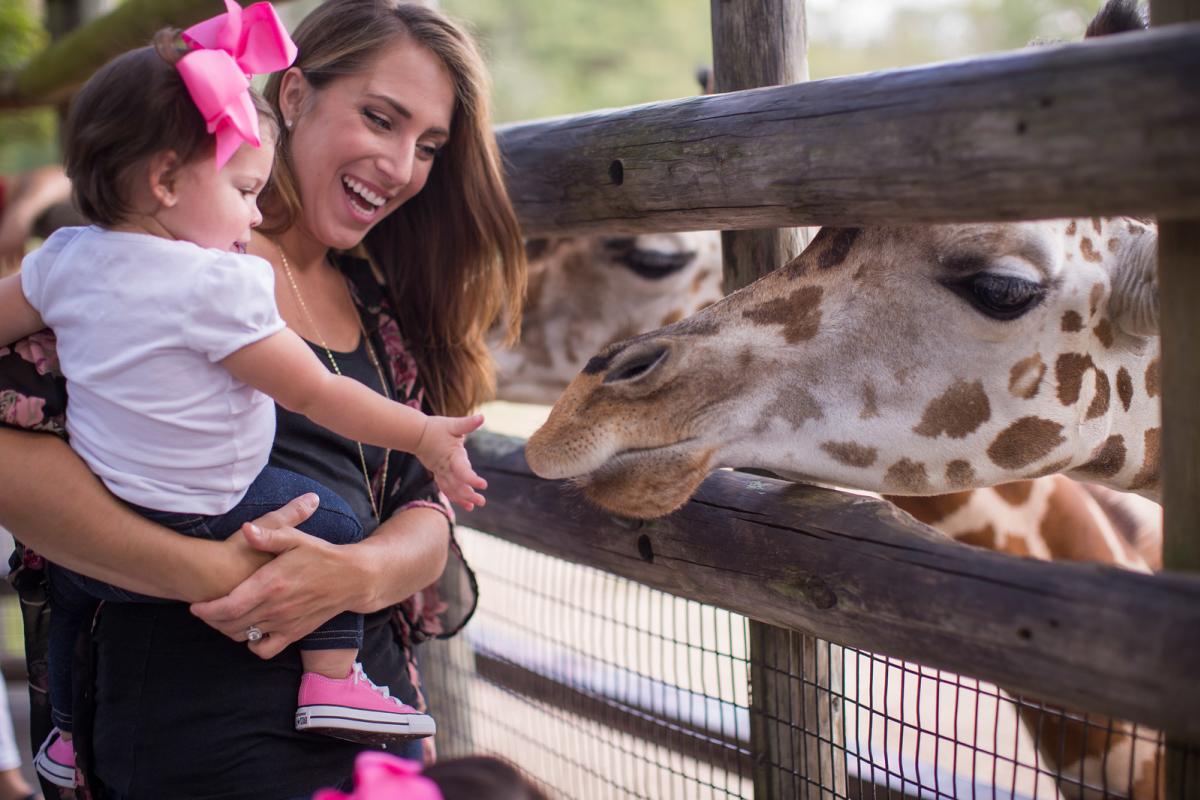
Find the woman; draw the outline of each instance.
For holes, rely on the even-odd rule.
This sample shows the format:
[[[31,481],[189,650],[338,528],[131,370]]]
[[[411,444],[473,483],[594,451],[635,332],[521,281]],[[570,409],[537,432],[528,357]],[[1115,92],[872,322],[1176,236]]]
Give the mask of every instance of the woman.
[[[65,566],[132,590],[197,603],[192,606],[106,605],[94,627],[96,667],[92,758],[82,755],[115,798],[291,798],[341,783],[350,775],[356,746],[296,733],[292,718],[300,662],[291,643],[344,609],[368,613],[362,659],[367,672],[407,703],[420,706],[410,645],[433,630],[420,591],[442,575],[451,541],[448,516],[426,474],[414,460],[338,438],[280,409],[272,463],[309,475],[344,496],[372,534],[359,545],[332,547],[289,528],[305,516],[305,497],[269,517],[249,540],[216,543],[184,538],[150,524],[111,499],[66,446],[56,437],[0,430],[0,521],[32,549]],[[315,10],[293,34],[300,51],[294,68],[272,78],[265,92],[283,121],[273,184],[261,201],[265,220],[249,249],[275,265],[277,302],[284,318],[333,368],[391,396],[441,413],[460,414],[485,399],[491,388],[490,361],[482,337],[503,308],[519,307],[525,267],[518,228],[503,186],[487,113],[487,88],[481,61],[469,38],[435,11],[374,0],[331,0]],[[52,427],[55,397],[45,406],[22,405],[25,427]],[[0,388],[29,392],[20,365],[0,368]],[[245,646],[251,626],[266,636]],[[338,575],[338,582],[319,582],[318,575]]]

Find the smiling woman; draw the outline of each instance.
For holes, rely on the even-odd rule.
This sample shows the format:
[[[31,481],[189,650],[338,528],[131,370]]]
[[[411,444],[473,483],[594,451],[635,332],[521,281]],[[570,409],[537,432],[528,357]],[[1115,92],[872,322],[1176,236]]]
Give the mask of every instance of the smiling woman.
[[[324,739],[295,729],[301,658],[292,644],[344,610],[365,614],[361,661],[366,673],[405,703],[424,710],[413,645],[456,627],[438,615],[446,606],[425,590],[451,565],[447,579],[459,581],[462,567],[445,506],[427,471],[408,454],[367,446],[332,433],[278,407],[270,463],[318,481],[343,498],[368,535],[358,544],[333,546],[290,528],[312,511],[310,497],[260,519],[261,527],[223,544],[187,538],[157,526],[113,500],[67,446],[56,436],[0,429],[0,506],[4,523],[20,540],[58,562],[126,589],[194,604],[106,604],[95,623],[94,726],[75,725],[81,766],[113,798],[293,799],[347,781],[358,746]],[[274,174],[260,201],[264,220],[247,247],[273,267],[275,300],[283,320],[330,369],[397,401],[431,412],[459,414],[489,396],[493,372],[483,336],[503,308],[519,310],[526,268],[518,227],[501,178],[482,62],[470,37],[437,11],[387,0],[328,0],[293,33],[300,52],[293,68],[270,79],[266,92],[280,123]],[[55,386],[53,360],[35,370],[15,357],[0,362],[0,393],[15,392],[47,413],[2,421],[13,427],[61,430],[61,387]],[[61,504],[62,486],[69,484],[75,503]],[[53,352],[51,337],[41,334],[42,351]]]

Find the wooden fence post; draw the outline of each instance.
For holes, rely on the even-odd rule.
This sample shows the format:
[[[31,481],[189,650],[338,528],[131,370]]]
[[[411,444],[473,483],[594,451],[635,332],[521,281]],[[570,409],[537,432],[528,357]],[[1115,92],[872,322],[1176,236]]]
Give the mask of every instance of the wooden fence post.
[[[756,798],[825,798],[846,795],[845,755],[841,708],[842,650],[813,637],[750,619],[751,747],[754,759],[754,792]],[[804,0],[712,0],[712,20],[715,91],[724,92],[800,82],[808,79]],[[805,229],[768,229],[722,232],[725,290],[734,291],[789,261],[808,244]]]
[[[1158,236],[1158,269],[1160,308],[1162,410],[1161,459],[1164,511],[1163,567],[1168,570],[1200,571],[1200,439],[1200,406],[1196,399],[1200,386],[1200,360],[1196,359],[1195,346],[1200,340],[1200,319],[1195,312],[1200,303],[1200,218],[1160,222]],[[1165,769],[1166,797],[1200,799],[1200,742],[1169,738]],[[1151,19],[1154,26],[1200,20],[1200,0],[1152,0]]]

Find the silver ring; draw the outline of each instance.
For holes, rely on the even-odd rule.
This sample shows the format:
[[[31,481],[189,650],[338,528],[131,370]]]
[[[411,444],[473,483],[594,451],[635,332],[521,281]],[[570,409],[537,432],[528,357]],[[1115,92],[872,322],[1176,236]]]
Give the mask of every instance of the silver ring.
[[[251,625],[246,631],[246,635],[249,642],[256,642],[262,639],[264,635],[263,631],[259,627]]]

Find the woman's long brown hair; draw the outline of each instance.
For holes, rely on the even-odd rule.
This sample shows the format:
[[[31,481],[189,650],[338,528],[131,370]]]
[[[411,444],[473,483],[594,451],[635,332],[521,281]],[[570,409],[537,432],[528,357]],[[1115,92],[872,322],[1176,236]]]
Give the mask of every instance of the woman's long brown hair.
[[[519,225],[503,182],[500,156],[490,125],[489,83],[483,61],[469,34],[440,13],[427,7],[388,0],[327,0],[306,17],[292,35],[300,52],[295,64],[316,91],[337,79],[366,70],[387,47],[405,39],[428,49],[444,63],[453,80],[456,99],[449,139],[439,153],[423,190],[371,229],[364,241],[367,253],[386,279],[403,337],[420,370],[432,408],[440,414],[464,415],[494,394],[494,368],[484,337],[493,324],[504,318],[508,342],[516,339],[527,274]],[[271,221],[259,230],[274,236],[292,227],[301,211],[286,128],[280,135],[274,174],[262,201]],[[281,73],[270,78],[264,94],[278,111]]]

